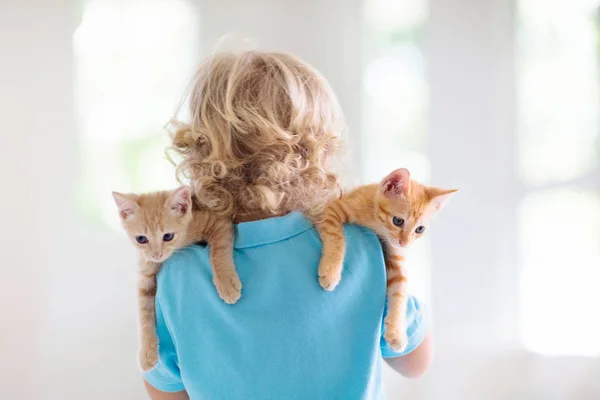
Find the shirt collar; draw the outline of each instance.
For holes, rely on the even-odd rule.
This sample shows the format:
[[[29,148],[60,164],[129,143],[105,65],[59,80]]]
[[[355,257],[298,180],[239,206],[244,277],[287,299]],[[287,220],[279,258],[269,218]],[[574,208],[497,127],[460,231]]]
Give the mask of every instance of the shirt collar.
[[[309,220],[300,212],[296,211],[283,216],[242,223],[235,225],[235,239],[234,248],[243,248],[259,246],[284,240],[305,232],[313,227]]]

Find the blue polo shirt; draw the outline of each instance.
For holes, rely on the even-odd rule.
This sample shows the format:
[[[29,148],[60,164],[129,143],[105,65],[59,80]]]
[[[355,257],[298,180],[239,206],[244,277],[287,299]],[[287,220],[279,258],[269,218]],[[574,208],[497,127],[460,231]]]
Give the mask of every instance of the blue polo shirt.
[[[384,399],[381,379],[382,357],[400,356],[414,350],[425,337],[426,327],[420,305],[414,298],[410,298],[408,309],[408,328],[409,344],[405,353],[395,353],[388,348],[382,336],[386,302],[385,293],[386,282],[384,261],[379,240],[370,230],[354,225],[345,226],[347,249],[341,283],[332,293],[319,287],[317,272],[321,249],[320,237],[312,225],[302,214],[296,212],[281,217],[239,224],[236,228],[234,259],[243,287],[241,299],[235,305],[227,305],[219,298],[213,285],[209,256],[209,248],[195,245],[178,252],[166,261],[158,277],[158,289],[156,298],[157,332],[159,339],[159,363],[143,377],[160,391],[171,392],[186,390],[192,399],[226,400],[299,399],[313,400],[326,399]]]

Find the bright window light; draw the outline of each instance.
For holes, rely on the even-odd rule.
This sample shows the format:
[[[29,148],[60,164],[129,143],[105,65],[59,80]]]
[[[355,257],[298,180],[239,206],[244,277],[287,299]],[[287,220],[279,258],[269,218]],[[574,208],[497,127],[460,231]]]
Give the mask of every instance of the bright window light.
[[[523,266],[520,293],[522,342],[529,350],[545,355],[600,356],[600,318],[598,313],[600,272],[600,68],[600,2],[587,0],[520,0],[519,5],[519,59],[518,84],[520,104],[519,171],[525,190],[520,216],[520,238]]]
[[[168,135],[163,128],[175,111],[196,63],[198,54],[198,16],[193,1],[171,0],[87,0],[84,4],[81,22],[74,35],[77,110],[80,120],[80,148],[81,166],[78,203],[81,207],[81,214],[87,225],[98,226],[109,226],[118,224],[110,194],[112,190],[125,191],[146,191],[173,188],[176,184],[173,167],[166,159],[163,153],[169,142]]]

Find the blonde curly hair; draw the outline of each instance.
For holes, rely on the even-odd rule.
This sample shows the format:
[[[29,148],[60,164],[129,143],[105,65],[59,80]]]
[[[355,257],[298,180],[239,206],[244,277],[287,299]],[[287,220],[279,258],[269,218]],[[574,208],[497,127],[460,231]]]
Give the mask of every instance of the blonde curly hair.
[[[330,198],[336,194],[339,188],[337,176],[327,169],[328,161],[339,146],[339,137],[344,126],[342,113],[336,97],[328,83],[314,68],[289,54],[248,51],[238,54],[216,53],[202,64],[193,79],[189,96],[190,123],[173,120],[172,146],[183,158],[177,168],[179,178],[189,179],[200,204],[216,214],[236,220],[243,220],[245,216],[271,216],[284,214],[293,210],[299,210],[310,216],[317,216]]]

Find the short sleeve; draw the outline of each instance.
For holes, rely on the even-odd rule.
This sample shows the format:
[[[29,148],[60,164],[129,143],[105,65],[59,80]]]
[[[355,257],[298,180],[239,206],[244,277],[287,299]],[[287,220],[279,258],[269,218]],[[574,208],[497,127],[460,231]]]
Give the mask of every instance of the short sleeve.
[[[166,321],[160,302],[160,298],[157,294],[156,303],[156,316],[157,332],[159,343],[159,358],[158,362],[153,369],[144,373],[144,379],[150,384],[157,389],[164,392],[176,392],[184,390],[185,388],[181,379],[177,354],[174,341]]]
[[[391,358],[406,355],[416,349],[422,342],[427,332],[426,316],[426,311],[423,305],[415,298],[411,296],[408,300],[406,320],[407,326],[408,345],[404,351],[400,352],[396,352],[390,348],[383,338],[383,335],[385,331],[385,326],[382,322],[382,326],[380,342],[381,351],[384,358]],[[383,317],[385,318],[387,311],[387,300],[386,303]]]

